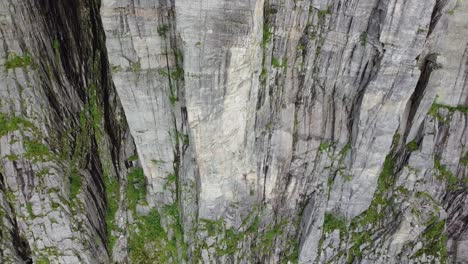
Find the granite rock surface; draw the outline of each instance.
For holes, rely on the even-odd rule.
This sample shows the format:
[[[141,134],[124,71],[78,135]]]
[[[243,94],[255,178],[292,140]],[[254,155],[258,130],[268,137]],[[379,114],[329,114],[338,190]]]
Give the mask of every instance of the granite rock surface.
[[[0,75],[0,250],[0,263],[194,263],[467,263],[468,257],[468,2],[463,0],[85,0],[66,2],[46,0],[0,0]]]

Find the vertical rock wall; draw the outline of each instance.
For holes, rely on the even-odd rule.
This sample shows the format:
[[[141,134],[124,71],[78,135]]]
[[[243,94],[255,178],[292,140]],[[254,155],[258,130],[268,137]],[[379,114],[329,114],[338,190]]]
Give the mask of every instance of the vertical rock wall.
[[[452,256],[463,244],[464,221],[447,218],[452,206],[451,199],[458,199],[458,211],[466,188],[464,158],[466,103],[464,61],[464,47],[465,3],[454,1],[269,1],[168,1],[138,3],[123,1],[103,2],[106,31],[110,53],[118,49],[116,61],[125,62],[127,44],[133,46],[137,56],[134,61],[142,60],[142,71],[114,73],[119,82],[123,94],[146,91],[142,100],[135,101],[132,96],[124,96],[123,103],[132,105],[131,112],[139,117],[129,123],[136,135],[152,135],[154,139],[137,143],[138,150],[160,157],[157,151],[174,148],[174,140],[166,140],[168,127],[183,126],[187,155],[172,156],[178,162],[191,165],[179,169],[180,185],[184,180],[195,181],[182,191],[188,198],[180,201],[186,237],[196,245],[192,251],[206,262],[277,262],[299,258],[301,263],[362,261],[379,262],[401,262],[439,260],[448,257],[444,245],[448,240]],[[126,88],[136,76],[146,76],[165,66],[184,76],[175,84],[170,72],[159,71],[151,84],[137,81],[136,89]],[[146,160],[147,175],[168,174]],[[152,131],[137,130],[143,120],[155,117]],[[440,245],[429,234],[448,236]],[[455,122],[457,132],[450,132],[450,119],[461,117]],[[153,93],[160,93],[157,103],[150,103]],[[454,144],[447,146],[447,137],[454,134]],[[152,142],[158,142],[158,148],[147,147]],[[155,188],[159,176],[151,176]],[[157,58],[165,55],[171,57],[165,61]],[[457,232],[450,233],[451,226],[456,226]],[[422,210],[418,206],[423,204],[428,208]]]
[[[108,215],[109,203],[107,197],[113,197],[108,183],[118,183],[126,170],[123,160],[133,152],[124,116],[110,77],[104,40],[97,3],[91,2],[58,3],[54,1],[0,1],[1,19],[0,31],[2,43],[0,69],[1,112],[0,117],[0,215],[1,221],[0,252],[0,263],[110,263],[107,244],[110,237],[106,228],[106,219],[113,219]]]
[[[60,2],[0,0],[0,31],[2,38],[0,92],[0,219],[0,261],[7,263],[114,263],[463,263],[468,261],[467,240],[468,90],[467,86],[468,2],[460,0],[358,0],[354,1],[336,0],[116,0]]]

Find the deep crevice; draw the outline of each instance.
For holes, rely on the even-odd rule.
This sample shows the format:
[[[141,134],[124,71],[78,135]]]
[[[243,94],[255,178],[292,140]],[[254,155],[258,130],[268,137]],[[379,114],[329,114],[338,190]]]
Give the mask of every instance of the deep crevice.
[[[436,4],[434,6],[433,11],[431,17],[429,28],[427,36],[428,38],[432,33],[440,19],[443,13],[442,10],[446,5],[448,1],[449,0],[436,0]]]
[[[420,104],[423,98],[430,78],[432,73],[437,67],[437,54],[429,54],[424,58],[424,62],[420,68],[421,69],[421,73],[415,89],[409,100],[410,109],[409,112],[406,126],[405,137],[406,138],[409,132],[409,128],[411,128],[412,123],[417,112]]]

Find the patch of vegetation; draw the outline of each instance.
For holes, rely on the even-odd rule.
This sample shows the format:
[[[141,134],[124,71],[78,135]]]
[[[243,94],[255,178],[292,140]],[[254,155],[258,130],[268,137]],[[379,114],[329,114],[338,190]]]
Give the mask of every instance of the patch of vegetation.
[[[178,263],[179,253],[187,260],[186,246],[183,240],[183,229],[179,219],[179,212],[177,203],[177,199],[172,205],[165,205],[162,210],[162,215],[154,208],[150,211],[148,215],[138,215],[136,211],[136,205],[146,203],[146,187],[144,174],[142,168],[132,168],[127,176],[128,182],[126,193],[129,209],[133,212],[133,216],[135,220],[134,224],[130,227],[129,248],[129,255],[132,263]],[[161,224],[162,217],[164,217],[165,222],[172,232],[166,232]],[[177,178],[176,174],[168,174],[168,182],[176,182]]]
[[[135,212],[136,210],[136,205],[145,201],[146,193],[145,177],[144,176],[143,169],[139,168],[132,168],[128,174],[128,183],[126,195],[129,206],[129,208]]]
[[[267,226],[259,234],[260,226],[260,218],[255,208],[242,222],[241,226],[237,230],[232,227],[228,228],[225,227],[223,217],[215,221],[204,219],[200,219],[202,230],[207,231],[209,237],[216,237],[216,242],[214,245],[217,256],[233,256],[240,251],[239,244],[244,241],[247,237],[251,236],[256,237],[257,244],[252,248],[259,253],[257,254],[264,255],[269,254],[274,248],[275,241],[283,232],[284,227],[287,221],[282,221],[276,224],[273,223]],[[297,259],[298,247],[296,240],[287,245],[291,252],[286,257],[290,260]],[[199,256],[201,251],[200,244],[196,251]],[[238,261],[245,257],[243,256],[238,256]],[[206,249],[206,244],[201,245],[201,247]],[[238,230],[244,230],[243,232]]]
[[[225,231],[225,235],[224,244],[225,244],[224,248],[217,248],[216,252],[220,255],[234,255],[238,250],[238,246],[239,242],[243,239],[244,235],[244,234],[236,232],[231,228],[226,230]]]
[[[412,152],[413,151],[415,151],[419,148],[418,143],[414,140],[410,142],[406,145],[406,147],[407,149]]]
[[[183,80],[184,78],[184,69],[180,67],[176,67],[176,69],[171,72],[171,77],[175,80]]]
[[[351,143],[348,142],[339,152],[338,155],[334,157],[329,154],[329,157],[332,161],[333,162],[331,166],[325,168],[331,169],[336,168],[337,175],[341,176],[345,182],[348,182],[352,180],[353,176],[353,175],[346,171],[346,166],[343,165],[344,160],[347,154],[351,149],[352,148]],[[334,144],[326,141],[325,141],[320,144],[319,149],[320,152],[329,152],[330,145]],[[331,175],[328,179],[328,193],[329,195],[334,181],[335,179],[335,175]]]
[[[423,254],[433,256],[440,259],[440,263],[444,264],[447,263],[448,258],[447,249],[446,242],[447,244],[447,236],[444,231],[445,227],[445,220],[439,221],[437,217],[433,217],[430,223],[422,235],[423,241],[424,246],[415,253],[415,257],[419,257],[423,255]]]
[[[282,66],[278,59],[274,57],[272,57],[271,63],[273,67],[278,68]]]
[[[139,217],[136,223],[136,229],[131,231],[128,243],[129,249],[129,256],[132,263],[170,263],[171,256],[169,251],[162,250],[166,247],[165,242],[167,239],[167,235],[162,226],[160,215],[156,209],[152,209],[148,215],[146,216]]]
[[[392,147],[396,147],[400,142],[401,136],[399,133],[397,133],[393,136],[392,143]]]
[[[59,39],[54,39],[52,46],[54,50],[55,54],[55,58],[57,63],[61,62],[60,61],[60,44],[58,40]]]
[[[164,163],[166,162],[162,160],[158,160],[152,159],[151,162],[157,165],[157,164]]]
[[[129,208],[133,211],[135,219],[135,225],[131,227],[129,240],[130,258],[132,263],[178,263],[179,252],[185,259],[187,252],[186,246],[183,240],[183,229],[179,219],[179,212],[177,203],[177,199],[172,205],[164,205],[163,212],[161,216],[157,210],[153,208],[148,215],[144,216],[137,215],[136,210],[136,205],[145,202],[146,196],[145,180],[142,168],[133,168],[128,175],[127,200],[129,204]],[[172,232],[166,232],[161,224],[161,217],[163,216]],[[168,174],[168,182],[176,182],[178,177],[174,174]]]
[[[344,181],[346,182],[350,182],[352,180],[353,176],[351,175],[345,174],[344,176],[342,173],[341,177],[342,176]]]
[[[176,102],[178,102],[179,99],[178,98],[172,91],[172,89],[169,96],[169,98],[170,102],[173,107],[175,106]]]
[[[302,51],[305,50],[306,47],[302,44],[300,42],[296,47],[296,48],[298,51]]]
[[[33,212],[32,208],[32,204],[29,202],[27,202],[26,207],[27,211],[29,215],[32,219],[35,219],[36,217]]]
[[[129,162],[137,161],[139,159],[137,155],[133,155],[131,156],[127,159]]]
[[[436,104],[435,102],[434,102],[431,107],[428,113],[428,115],[433,116],[435,119],[440,120],[444,123],[446,122],[445,118],[441,115],[439,114],[438,109],[439,109]]]
[[[281,262],[281,264],[288,264],[295,263],[299,263],[299,248],[300,246],[299,241],[298,239],[295,239],[288,241],[288,247],[292,249],[290,254],[286,255],[284,259]]]
[[[257,213],[253,218],[253,220],[248,227],[247,229],[246,227],[245,233],[250,234],[257,233],[259,229],[260,219],[260,218]],[[247,219],[243,221],[242,227],[248,224],[248,221],[250,217],[247,217]]]
[[[54,45],[52,45],[54,50],[57,50],[55,51],[59,50],[60,46],[60,44],[58,40],[59,39],[54,39],[53,44]]]
[[[11,116],[11,117],[4,113],[0,113],[0,137],[17,130],[22,130],[33,129],[34,125],[30,122],[26,120],[23,118],[15,116]]]
[[[332,187],[333,187],[334,181],[334,176],[332,175],[330,175],[327,180],[328,192],[328,196],[330,195]]]
[[[188,146],[190,142],[189,137],[187,134],[183,134],[183,144],[187,146]]]
[[[169,30],[169,26],[167,25],[160,25],[159,27],[158,25],[157,31],[159,36],[166,38],[167,34],[167,33]]]
[[[321,46],[317,46],[316,51],[316,55],[318,56],[320,54],[321,50]]]
[[[286,63],[286,60],[284,59],[280,62],[278,59],[273,57],[272,60],[271,64],[272,64],[273,67],[278,68],[285,67]]]
[[[295,111],[294,116],[293,131],[297,132],[299,125],[299,120],[297,111]],[[297,133],[294,133],[295,138],[294,142],[296,142]]]
[[[15,161],[19,160],[19,156],[14,154],[8,154],[10,155],[5,155],[4,158],[8,159],[10,161]]]
[[[50,264],[50,262],[48,258],[44,257],[39,257],[41,258],[36,259],[36,262],[34,263],[39,264]]]
[[[468,152],[466,152],[463,157],[461,157],[459,162],[464,166],[468,166]]]
[[[271,252],[273,249],[276,238],[282,233],[285,222],[284,221],[277,224],[271,224],[267,226],[265,232],[258,238],[259,240],[259,245],[258,245],[260,252]]]
[[[36,173],[36,176],[41,177],[49,174],[50,173],[50,169],[46,167],[46,168],[41,169],[41,170]]]
[[[117,226],[115,222],[115,215],[118,209],[118,202],[120,199],[120,185],[117,179],[110,178],[109,176],[105,175],[104,179],[106,199],[107,204],[106,215],[106,220],[108,248],[111,252],[116,241],[116,237],[112,233],[112,231],[117,229]]]
[[[365,46],[367,43],[367,32],[363,32],[360,36],[360,42],[362,46]]]
[[[437,119],[441,121],[443,123],[447,123],[450,121],[450,117],[445,117],[439,113],[439,109],[444,109],[448,110],[449,114],[450,115],[451,115],[455,112],[460,112],[465,114],[468,113],[468,106],[460,105],[456,106],[452,106],[443,104],[437,103],[437,97],[436,99],[432,105],[428,113],[428,115],[432,116]]]
[[[139,59],[135,62],[130,62],[130,67],[128,68],[132,71],[136,73],[140,72],[142,68],[141,67],[141,60]]]
[[[74,206],[76,197],[79,193],[82,185],[82,181],[80,171],[81,166],[84,166],[83,161],[83,157],[85,157],[88,150],[90,141],[88,132],[91,128],[91,123],[88,112],[88,105],[85,105],[85,109],[82,110],[80,114],[80,132],[76,138],[76,145],[72,151],[72,156],[70,162],[70,166],[68,171],[69,175],[70,187],[70,191],[69,196],[71,205]]]
[[[162,76],[164,77],[168,77],[169,75],[168,71],[164,68],[161,68],[157,70],[157,73]]]
[[[183,258],[187,258],[188,251],[188,247],[184,241],[184,235],[183,237],[184,231],[180,219],[180,215],[178,207],[178,199],[173,204],[164,208],[165,216],[169,218],[171,223],[169,225],[173,232],[174,238],[168,243],[169,249],[175,257],[179,252],[182,254]]]
[[[165,205],[163,209],[163,215],[168,222],[168,226],[172,232],[171,238],[161,226],[161,216],[156,209],[152,209],[149,215],[145,216],[138,216],[136,229],[132,233],[130,240],[131,247],[130,254],[133,263],[139,263],[145,257],[151,260],[150,263],[178,263],[179,252],[182,254],[183,258],[187,258],[187,247],[183,240],[183,229],[180,222],[177,201],[171,205]]]
[[[122,71],[122,67],[119,65],[112,65],[111,67],[111,71],[114,73],[116,73]]]
[[[377,185],[377,189],[374,194],[374,197],[368,209],[360,215],[353,219],[351,223],[352,230],[355,230],[359,228],[364,228],[364,230],[352,234],[352,246],[348,254],[347,262],[352,263],[356,258],[358,259],[362,257],[361,245],[365,244],[369,244],[372,242],[370,226],[375,226],[379,220],[385,218],[385,208],[389,205],[390,201],[386,196],[386,194],[393,185],[393,176],[395,168],[395,162],[391,155],[388,155],[385,160],[382,171],[379,176]]]
[[[460,187],[459,185],[461,182],[445,165],[441,164],[440,159],[436,157],[434,159],[434,167],[437,172],[437,174],[435,175],[438,180],[442,180],[446,182],[447,184],[447,188],[450,190],[455,190]]]
[[[340,165],[343,161],[343,160],[348,152],[350,151],[352,147],[351,143],[348,142],[340,151],[339,154],[338,154],[340,158],[339,161]]]
[[[322,152],[328,152],[330,147],[330,143],[327,141],[322,141],[319,146],[319,151]]]
[[[380,175],[379,174],[378,185],[378,191],[381,195],[382,194],[388,190],[393,184],[393,180],[392,178],[394,171],[395,162],[393,158],[389,155],[385,158],[383,169]]]
[[[326,8],[328,9],[322,10],[319,9],[317,14],[319,18],[323,18],[327,15],[331,15],[332,14],[331,9],[332,11],[332,6],[330,5]]]
[[[28,52],[27,52],[22,56],[20,56],[15,53],[9,53],[6,61],[4,65],[6,70],[18,68],[23,68],[32,65],[32,60]]]
[[[410,191],[406,188],[403,186],[401,185],[397,187],[397,191],[406,196],[410,194]]]
[[[345,219],[342,217],[332,213],[326,212],[324,217],[323,230],[324,233],[329,233],[337,229],[340,231],[340,235],[343,236],[343,235],[346,231],[346,226]]]
[[[456,106],[452,106],[438,103],[435,103],[431,106],[437,109],[441,109],[442,108],[447,109],[450,113],[457,112],[468,113],[468,106],[460,105]]]
[[[418,191],[415,196],[418,198],[425,198],[436,204],[437,204],[436,200],[429,194],[426,192]]]
[[[170,173],[169,175],[168,173],[167,182],[168,183],[172,183],[176,182],[177,178],[177,177],[174,173]]]
[[[426,33],[427,31],[427,29],[425,28],[418,28],[417,33]]]
[[[273,33],[270,28],[268,24],[264,24],[263,30],[262,47],[265,48],[269,42],[270,42],[273,35]]]
[[[268,73],[265,67],[263,67],[260,75],[260,82],[263,84],[267,83],[266,82],[267,77]]]
[[[48,147],[37,140],[24,140],[24,145],[26,153],[25,152],[25,157],[33,162],[45,162],[51,160],[51,156],[50,151]]]
[[[74,169],[71,172],[69,179],[70,179],[70,200],[73,201],[79,193],[80,190],[82,185],[82,180],[78,170]]]
[[[206,230],[209,236],[214,236],[222,229],[223,223],[223,218],[221,218],[216,221],[214,221],[207,219],[200,219],[200,223],[203,224],[202,227],[202,229]]]
[[[51,206],[53,210],[57,210],[60,206],[60,204],[55,202],[53,202],[52,201]]]

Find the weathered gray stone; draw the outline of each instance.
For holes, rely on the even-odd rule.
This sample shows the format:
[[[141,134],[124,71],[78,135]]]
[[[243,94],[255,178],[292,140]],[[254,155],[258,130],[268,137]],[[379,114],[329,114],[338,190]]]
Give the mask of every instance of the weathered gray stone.
[[[0,243],[2,263],[40,262],[61,263],[460,263],[468,262],[468,148],[467,119],[468,109],[468,1],[453,0],[352,0],[195,0],[115,0],[58,2],[25,0],[0,0],[0,32],[3,42],[0,52],[0,197]]]

